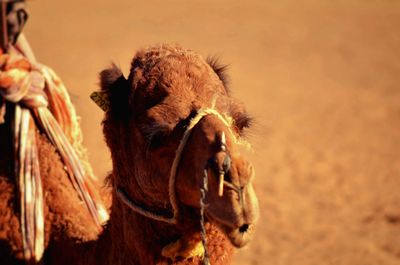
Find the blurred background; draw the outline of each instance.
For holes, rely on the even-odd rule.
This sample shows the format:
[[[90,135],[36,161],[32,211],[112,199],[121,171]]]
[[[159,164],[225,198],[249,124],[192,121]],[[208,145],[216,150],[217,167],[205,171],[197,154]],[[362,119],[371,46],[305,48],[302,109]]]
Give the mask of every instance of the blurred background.
[[[302,265],[338,264],[355,265],[400,264],[400,0],[339,0],[335,1],[291,0],[270,1],[200,0],[141,1],[127,0],[93,0],[77,1],[32,0],[28,2],[30,17],[25,32],[39,60],[55,69],[70,90],[79,114],[92,164],[97,175],[102,178],[111,170],[110,155],[104,143],[101,131],[102,111],[88,98],[91,92],[98,89],[98,72],[114,61],[128,74],[130,61],[138,49],[155,43],[176,42],[203,55],[218,54],[230,67],[231,85],[234,95],[242,100],[256,119],[256,125],[250,138],[255,151],[251,156],[257,171],[256,187],[261,205],[261,216],[257,234],[250,246],[237,252],[235,264]]]

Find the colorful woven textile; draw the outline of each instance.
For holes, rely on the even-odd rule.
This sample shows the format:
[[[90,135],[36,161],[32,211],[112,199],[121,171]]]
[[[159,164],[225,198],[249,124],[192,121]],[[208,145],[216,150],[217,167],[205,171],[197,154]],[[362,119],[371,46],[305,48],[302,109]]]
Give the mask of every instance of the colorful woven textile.
[[[82,147],[82,138],[77,116],[66,89],[61,81],[51,69],[43,65],[36,63],[29,46],[22,35],[15,48],[11,46],[6,53],[0,53],[0,102],[5,101],[15,103],[15,111],[13,115],[13,129],[15,153],[15,173],[19,189],[20,199],[21,226],[25,259],[30,262],[40,261],[44,251],[44,230],[43,197],[42,183],[40,173],[38,152],[36,142],[36,130],[38,129],[47,136],[49,140],[55,147],[61,157],[73,185],[89,211],[96,225],[101,229],[101,225],[108,217],[107,213],[99,198],[95,197],[93,181],[95,177],[87,160],[85,151]],[[0,104],[0,116],[4,116],[5,104]]]

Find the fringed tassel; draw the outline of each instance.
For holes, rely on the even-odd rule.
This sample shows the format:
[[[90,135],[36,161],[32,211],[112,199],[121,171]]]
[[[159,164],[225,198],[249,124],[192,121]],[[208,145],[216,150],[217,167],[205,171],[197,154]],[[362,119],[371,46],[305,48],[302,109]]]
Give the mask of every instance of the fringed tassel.
[[[38,151],[36,141],[36,136],[33,121],[31,123],[31,132],[32,134],[31,139],[33,140],[32,145],[32,155],[33,161],[32,166],[32,172],[34,177],[35,189],[35,197],[34,195],[35,201],[34,207],[35,215],[34,213],[35,219],[35,224],[34,228],[35,232],[35,255],[36,261],[40,260],[44,252],[44,205],[43,200],[44,200],[42,183],[40,173],[40,169]]]
[[[44,224],[43,201],[43,193],[39,167],[38,157],[35,134],[35,126],[29,110],[16,105],[15,111],[14,130],[15,134],[14,136],[16,155],[18,157],[15,168],[16,174],[18,177],[19,191],[20,189],[21,227],[24,255],[26,262],[38,262],[42,257],[44,250]]]
[[[53,115],[60,125],[71,144],[75,150],[85,171],[87,177],[88,177],[93,181],[98,181],[97,177],[95,176],[91,166],[88,162],[88,157],[87,152],[82,143],[83,139],[82,133],[79,122],[79,118],[72,103],[66,87],[57,75],[50,67],[42,66],[40,69],[46,81],[46,94],[48,98],[51,112],[58,114]],[[104,220],[105,221],[109,218],[106,216]]]
[[[75,151],[64,134],[61,128],[48,109],[44,107],[37,108],[37,110],[39,121],[46,134],[49,138],[51,142],[57,149],[60,154],[63,161],[66,166],[72,183],[74,187],[78,192],[80,197],[85,203],[88,209],[99,229],[101,229],[102,222],[104,221],[104,213],[107,214],[103,207],[94,200],[93,201],[94,193],[90,184],[86,178],[85,180],[85,173]]]
[[[4,123],[5,121],[5,112],[6,110],[5,101],[0,95],[0,125]]]

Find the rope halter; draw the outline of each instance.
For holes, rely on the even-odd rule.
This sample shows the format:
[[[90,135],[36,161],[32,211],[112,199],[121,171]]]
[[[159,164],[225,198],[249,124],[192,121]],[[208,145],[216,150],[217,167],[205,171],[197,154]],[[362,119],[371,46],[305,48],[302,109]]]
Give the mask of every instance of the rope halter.
[[[172,216],[169,216],[151,211],[133,201],[125,191],[120,187],[116,187],[116,192],[121,201],[134,211],[142,215],[155,220],[165,222],[171,224],[178,224],[179,208],[175,189],[175,185],[178,167],[181,160],[184,149],[194,128],[204,117],[212,115],[218,118],[225,125],[235,141],[235,143],[248,145],[248,143],[237,137],[232,130],[233,119],[218,112],[215,108],[215,102],[216,98],[215,97],[211,108],[203,108],[198,111],[195,117],[191,119],[189,124],[185,131],[177,149],[175,155],[170,171],[169,178],[168,188],[170,204],[172,209]],[[226,184],[222,176],[222,185]]]

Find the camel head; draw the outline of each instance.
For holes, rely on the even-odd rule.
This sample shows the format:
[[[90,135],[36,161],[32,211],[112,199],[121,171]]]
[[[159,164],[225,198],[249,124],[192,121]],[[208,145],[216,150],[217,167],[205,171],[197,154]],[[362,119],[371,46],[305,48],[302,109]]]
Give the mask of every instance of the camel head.
[[[107,143],[112,153],[114,173],[112,177],[113,186],[123,187],[124,192],[132,201],[152,212],[165,213],[167,209],[171,209],[169,181],[174,174],[173,188],[178,208],[186,208],[196,212],[200,207],[200,197],[205,178],[208,183],[205,195],[205,215],[207,220],[217,225],[227,236],[234,246],[242,247],[251,239],[259,213],[258,202],[253,187],[254,170],[252,165],[242,154],[242,134],[250,125],[250,119],[242,104],[230,96],[226,84],[225,67],[221,66],[214,60],[205,60],[193,52],[176,46],[162,45],[140,51],[133,59],[129,76],[127,80],[116,66],[101,72],[101,86],[108,98],[110,105],[104,121],[104,132]],[[170,173],[174,163],[176,167],[175,173]],[[186,135],[187,141],[182,143]]]

